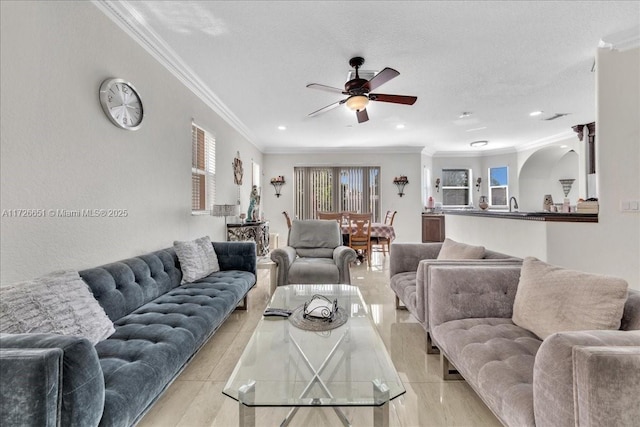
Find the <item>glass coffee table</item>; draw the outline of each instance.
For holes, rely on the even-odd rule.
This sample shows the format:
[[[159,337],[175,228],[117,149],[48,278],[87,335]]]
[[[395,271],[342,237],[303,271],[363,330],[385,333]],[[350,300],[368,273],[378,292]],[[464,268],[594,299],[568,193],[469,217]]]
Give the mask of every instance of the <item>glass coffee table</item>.
[[[282,286],[277,288],[269,303],[270,307],[293,309],[301,306],[315,295],[321,295],[332,300],[337,299],[338,305],[348,317],[344,324],[334,329],[323,331],[304,330],[293,325],[287,318],[275,317],[262,317],[222,393],[239,402],[239,426],[244,427],[255,427],[255,407],[292,407],[280,426],[287,426],[300,407],[332,407],[345,427],[351,424],[339,407],[373,407],[374,427],[385,427],[389,426],[389,401],[405,393],[405,389],[389,356],[357,287],[348,285],[305,285]]]

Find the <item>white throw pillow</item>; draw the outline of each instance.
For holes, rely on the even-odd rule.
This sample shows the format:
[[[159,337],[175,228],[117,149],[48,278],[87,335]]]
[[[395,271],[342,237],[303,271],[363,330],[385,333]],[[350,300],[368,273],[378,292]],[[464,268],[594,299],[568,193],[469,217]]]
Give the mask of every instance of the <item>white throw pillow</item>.
[[[484,258],[485,252],[484,246],[474,246],[463,243],[457,242],[451,239],[446,238],[442,245],[442,246],[437,258],[439,260],[453,260],[476,259],[480,259]]]
[[[105,339],[115,332],[112,322],[94,297],[89,288],[76,271],[60,271],[39,278],[6,286],[0,287],[0,332],[9,333],[51,333],[84,337],[95,344]]]
[[[584,330],[614,330],[619,329],[627,296],[627,281],[618,278],[581,272],[567,269],[545,263],[533,257],[526,257],[523,262],[519,283],[515,298],[512,320],[515,324],[532,332],[542,339],[556,332]]]
[[[190,283],[207,276],[215,272],[220,271],[220,269],[216,253],[208,236],[205,236],[191,241],[174,241],[174,248],[179,259],[183,276],[180,284]]]

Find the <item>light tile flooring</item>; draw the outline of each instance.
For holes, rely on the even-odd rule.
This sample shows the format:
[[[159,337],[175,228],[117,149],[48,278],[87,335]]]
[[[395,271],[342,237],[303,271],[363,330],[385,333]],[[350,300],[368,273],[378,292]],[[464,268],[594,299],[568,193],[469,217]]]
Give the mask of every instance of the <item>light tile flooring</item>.
[[[439,355],[426,355],[424,330],[406,310],[395,310],[394,294],[389,287],[388,257],[374,252],[371,268],[364,264],[351,266],[352,284],[358,285],[407,391],[404,395],[392,401],[390,405],[390,426],[416,427],[429,426],[501,426],[499,422],[464,381],[442,381],[439,377]],[[235,311],[140,422],[141,427],[170,426],[191,427],[208,426],[231,427],[238,425],[238,403],[223,395],[222,390],[256,325],[269,299],[269,270],[258,270],[258,284],[249,294],[249,311]],[[293,419],[291,426],[317,427],[341,426],[339,419],[331,409],[301,408]],[[278,426],[288,412],[288,408],[257,408],[256,413],[256,426]],[[372,410],[368,408],[343,408],[354,426],[371,426],[373,422]]]

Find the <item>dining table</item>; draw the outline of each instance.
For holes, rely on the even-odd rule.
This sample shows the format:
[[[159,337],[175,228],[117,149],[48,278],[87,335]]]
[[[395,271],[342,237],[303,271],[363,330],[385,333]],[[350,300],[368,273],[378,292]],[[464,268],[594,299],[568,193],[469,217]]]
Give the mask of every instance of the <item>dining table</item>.
[[[383,223],[371,223],[371,238],[387,238],[391,243],[395,238],[395,232],[393,226]],[[342,230],[342,234],[347,236],[351,234],[349,229],[351,225],[345,224],[341,226]],[[354,224],[351,228],[354,233],[356,228]]]

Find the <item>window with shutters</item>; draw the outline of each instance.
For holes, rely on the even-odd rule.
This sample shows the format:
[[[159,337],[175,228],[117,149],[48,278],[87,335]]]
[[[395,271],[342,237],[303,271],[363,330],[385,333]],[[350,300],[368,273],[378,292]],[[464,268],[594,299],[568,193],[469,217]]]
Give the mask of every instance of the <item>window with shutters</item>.
[[[443,204],[445,206],[454,207],[467,206],[470,202],[470,190],[469,186],[470,180],[470,169],[443,169],[442,174],[442,182]]]
[[[213,135],[195,124],[192,124],[192,214],[203,214],[209,212],[214,202],[215,196],[215,139]]]
[[[294,211],[297,218],[302,219],[316,219],[318,211],[324,211],[368,213],[373,213],[373,222],[380,222],[380,206],[379,187],[380,167],[373,167],[294,167]]]

